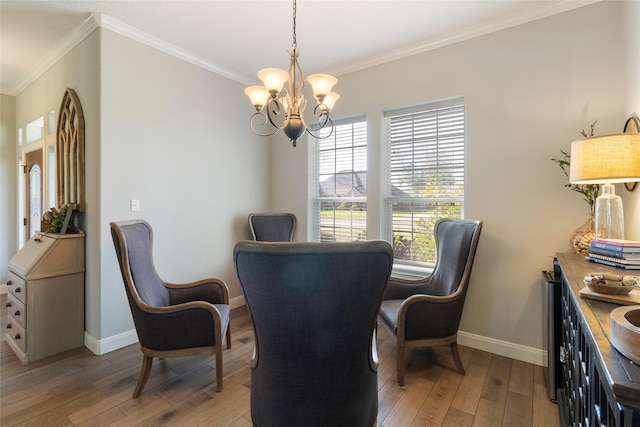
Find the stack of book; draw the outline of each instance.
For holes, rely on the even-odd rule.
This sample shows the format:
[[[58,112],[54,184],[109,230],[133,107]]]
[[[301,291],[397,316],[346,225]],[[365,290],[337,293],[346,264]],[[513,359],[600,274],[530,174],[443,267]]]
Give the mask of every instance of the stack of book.
[[[626,269],[640,269],[640,241],[625,240],[619,239],[608,239],[594,238],[592,241],[588,250],[588,255],[586,258],[590,261]]]

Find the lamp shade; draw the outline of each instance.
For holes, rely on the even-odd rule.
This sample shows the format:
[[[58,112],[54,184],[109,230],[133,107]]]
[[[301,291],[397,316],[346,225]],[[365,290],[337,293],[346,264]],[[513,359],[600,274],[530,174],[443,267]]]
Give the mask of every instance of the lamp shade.
[[[256,108],[259,111],[266,103],[269,97],[269,92],[262,86],[252,86],[245,88],[244,93],[250,98],[251,102]]]
[[[640,181],[640,133],[624,133],[592,137],[572,142],[571,149],[569,181],[573,184],[584,184],[619,183]]]
[[[333,108],[336,102],[340,97],[340,95],[336,93],[332,92],[331,92],[326,95],[326,96],[324,100],[324,103],[328,110],[334,109]]]
[[[322,74],[315,74],[307,76],[307,81],[311,84],[313,91],[315,97],[323,97],[330,93],[333,86],[337,83],[337,79],[333,76]]]
[[[272,92],[278,93],[281,91],[284,84],[289,78],[289,74],[285,71],[280,69],[274,68],[268,68],[258,71],[258,78],[261,79],[267,91]]]

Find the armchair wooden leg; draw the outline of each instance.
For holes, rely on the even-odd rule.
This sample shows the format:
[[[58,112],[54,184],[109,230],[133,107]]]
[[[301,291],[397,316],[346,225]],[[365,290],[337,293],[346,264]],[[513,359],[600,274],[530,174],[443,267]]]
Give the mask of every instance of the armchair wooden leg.
[[[220,393],[223,389],[223,371],[222,348],[222,342],[217,347],[215,356],[216,360],[216,390]]]
[[[457,342],[458,341],[454,341],[450,343],[451,353],[452,351],[452,356],[458,372],[462,375],[465,375],[465,370],[461,361],[458,349]]]
[[[404,343],[399,342],[398,340],[397,347],[397,381],[399,386],[404,386],[404,373],[405,367],[404,352],[405,348],[404,347]]]
[[[228,326],[227,329],[226,336],[227,348],[230,349],[231,347],[231,341],[230,330],[230,326]]]
[[[142,366],[139,378],[135,389],[133,395],[133,399],[138,398],[145,386],[149,376],[153,361],[153,357],[148,356],[144,354]]]

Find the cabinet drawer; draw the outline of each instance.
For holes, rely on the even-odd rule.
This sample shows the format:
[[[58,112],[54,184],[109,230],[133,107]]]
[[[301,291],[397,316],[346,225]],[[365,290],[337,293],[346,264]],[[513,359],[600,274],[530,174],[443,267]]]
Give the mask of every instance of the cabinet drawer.
[[[27,284],[25,280],[16,275],[11,271],[9,271],[8,278],[7,287],[10,293],[12,294],[19,300],[23,303],[25,303],[26,297],[26,290]]]
[[[16,322],[9,316],[9,321],[6,328],[7,333],[6,336],[7,339],[15,343],[22,351],[22,352],[26,353],[26,338],[25,329]]]
[[[8,301],[6,304],[7,310],[10,317],[20,324],[23,328],[26,327],[26,314],[25,305],[14,296],[13,294],[9,293],[8,296]]]

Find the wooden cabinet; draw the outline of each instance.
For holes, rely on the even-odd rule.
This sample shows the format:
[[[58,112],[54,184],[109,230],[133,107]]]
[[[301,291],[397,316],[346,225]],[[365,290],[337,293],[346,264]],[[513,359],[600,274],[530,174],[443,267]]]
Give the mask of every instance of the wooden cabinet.
[[[84,339],[84,233],[60,235],[39,233],[33,236],[18,253],[8,263],[9,275],[7,286],[9,291],[7,300],[8,320],[6,327],[6,342],[24,364],[83,345]]]
[[[558,395],[558,401],[562,425],[579,426],[640,426],[640,367],[618,352],[610,343],[610,312],[620,305],[579,297],[579,291],[584,286],[583,279],[589,272],[603,272],[610,271],[619,274],[623,271],[610,267],[585,261],[583,256],[571,254],[559,254],[557,257],[562,271],[560,364],[562,371],[562,383]]]

